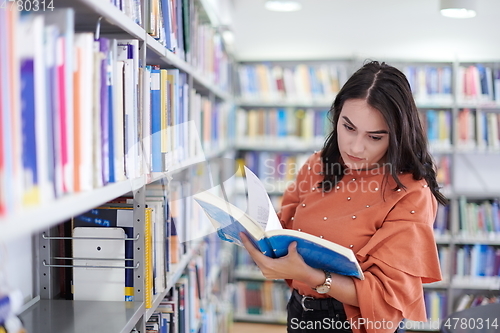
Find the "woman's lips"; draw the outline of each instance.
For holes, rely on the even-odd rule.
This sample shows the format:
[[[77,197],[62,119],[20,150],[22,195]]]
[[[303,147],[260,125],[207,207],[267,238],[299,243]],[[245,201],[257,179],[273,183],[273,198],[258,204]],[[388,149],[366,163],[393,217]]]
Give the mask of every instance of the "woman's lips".
[[[362,161],[363,159],[364,158],[360,158],[347,154],[347,155],[349,158],[350,159],[354,161]]]

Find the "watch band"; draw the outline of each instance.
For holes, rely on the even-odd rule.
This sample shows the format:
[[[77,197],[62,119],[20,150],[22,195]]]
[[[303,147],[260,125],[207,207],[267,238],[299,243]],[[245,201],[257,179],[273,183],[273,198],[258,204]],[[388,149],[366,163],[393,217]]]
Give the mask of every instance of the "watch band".
[[[319,293],[323,294],[328,292],[330,289],[332,281],[331,273],[326,271],[324,271],[325,275],[325,279],[324,283],[319,285],[312,289]]]

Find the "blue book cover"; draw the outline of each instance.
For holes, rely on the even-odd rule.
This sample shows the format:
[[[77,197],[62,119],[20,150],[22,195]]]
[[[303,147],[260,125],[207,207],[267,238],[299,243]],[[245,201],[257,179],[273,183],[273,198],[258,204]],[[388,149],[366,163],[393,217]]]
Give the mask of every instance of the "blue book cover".
[[[288,252],[288,247],[292,241],[297,241],[297,250],[307,264],[312,267],[343,275],[364,279],[363,273],[351,249],[307,233],[289,229],[275,229],[267,231],[247,214],[223,199],[209,192],[202,192],[194,195],[194,199],[202,208],[215,228],[220,239],[243,247],[240,236],[241,231],[246,234],[255,247],[268,257],[275,258],[286,256]]]

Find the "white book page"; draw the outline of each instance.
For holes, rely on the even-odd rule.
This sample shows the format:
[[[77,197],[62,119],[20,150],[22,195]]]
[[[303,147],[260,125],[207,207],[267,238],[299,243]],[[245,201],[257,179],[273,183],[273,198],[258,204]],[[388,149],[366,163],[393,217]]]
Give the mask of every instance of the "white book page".
[[[245,166],[245,171],[248,194],[247,214],[259,224],[263,229],[267,231],[269,230],[282,229],[281,224],[275,212],[274,208],[265,188],[263,183],[260,180],[252,171]]]

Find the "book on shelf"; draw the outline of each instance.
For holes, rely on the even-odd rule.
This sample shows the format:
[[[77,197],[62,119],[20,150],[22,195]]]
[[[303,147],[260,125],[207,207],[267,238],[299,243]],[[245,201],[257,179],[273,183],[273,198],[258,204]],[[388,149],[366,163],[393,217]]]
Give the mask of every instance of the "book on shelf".
[[[138,131],[140,122],[140,118],[138,106],[139,78],[139,44],[138,40],[123,39],[117,41],[117,53],[116,57],[118,61],[123,62],[123,80],[124,84],[123,97],[123,104],[124,138],[124,145],[125,173],[127,178],[133,178],[139,176],[141,171],[140,167],[139,148],[140,144]]]
[[[245,167],[246,178],[248,190],[248,202],[252,203],[246,212],[208,191],[202,192],[194,195],[194,200],[201,206],[216,230],[221,239],[242,246],[240,233],[244,232],[257,249],[268,257],[277,258],[287,255],[289,246],[293,241],[297,242],[297,250],[307,264],[315,268],[322,269],[339,274],[364,279],[363,273],[352,250],[330,241],[307,233],[289,229],[283,229],[275,213],[270,199],[261,181],[249,169]]]
[[[123,229],[125,237],[120,241],[124,246],[123,258],[125,259],[121,266],[131,267],[123,270],[117,269],[112,270],[114,275],[117,271],[124,276],[124,282],[120,291],[120,296],[114,300],[134,301],[134,273],[132,269],[133,263],[134,241],[130,239],[134,238],[133,221],[133,207],[129,204],[108,204],[103,206],[97,207],[89,211],[76,216],[72,220],[73,228],[90,228],[94,234],[90,237],[103,237],[107,231],[102,230],[108,228],[119,228]],[[90,294],[94,296],[86,296],[88,300],[95,296],[99,299],[95,294]],[[126,236],[130,240],[124,240]],[[75,286],[79,283],[74,282]],[[114,258],[118,258],[116,255]]]
[[[73,254],[74,258],[73,263],[75,266],[73,269],[73,292],[74,300],[122,301],[124,298],[124,286],[126,286],[126,278],[121,267],[125,266],[126,256],[126,252],[124,239],[126,234],[123,228],[117,227],[102,228],[96,227],[75,227],[73,231]]]
[[[18,289],[8,291],[0,292],[0,323],[4,323],[8,318],[17,314],[21,308],[23,304],[23,297],[22,292]]]

